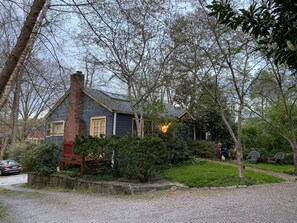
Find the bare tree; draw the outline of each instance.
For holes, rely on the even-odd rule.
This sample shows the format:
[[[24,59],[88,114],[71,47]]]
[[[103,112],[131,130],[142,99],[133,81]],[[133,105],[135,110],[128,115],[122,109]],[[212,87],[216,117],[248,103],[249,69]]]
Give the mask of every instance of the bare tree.
[[[77,10],[82,18],[82,26],[87,28],[80,34],[84,45],[90,45],[89,51],[96,60],[95,62],[109,73],[117,78],[120,82],[125,84],[129,101],[134,114],[138,138],[143,136],[143,120],[145,104],[154,91],[162,85],[165,66],[172,51],[167,45],[168,37],[166,31],[166,25],[163,21],[166,15],[164,9],[166,4],[156,1],[111,1],[104,3],[101,2],[97,3],[86,1],[90,4],[87,7],[77,6]]]
[[[3,92],[16,67],[19,60],[20,60],[21,56],[24,56],[23,53],[27,46],[31,36],[34,28],[36,24],[37,19],[44,6],[46,2],[46,0],[34,0],[33,4],[24,24],[22,29],[15,46],[10,53],[2,70],[0,74],[0,96],[2,97]]]
[[[254,50],[255,45],[253,40],[239,32],[232,32],[228,29],[219,25],[217,21],[208,17],[207,13],[202,4],[198,8],[195,14],[188,14],[188,17],[181,21],[186,23],[182,26],[182,37],[187,39],[181,46],[180,55],[177,55],[178,69],[183,71],[195,82],[204,89],[216,104],[220,115],[234,142],[238,166],[238,174],[240,178],[244,178],[243,157],[243,150],[241,140],[241,133],[244,108],[245,104],[248,99],[248,93],[255,79],[257,78],[262,67],[260,55],[256,54]],[[229,113],[231,107],[235,113],[236,129],[232,129],[232,123],[229,119]],[[211,85],[206,84],[211,82]]]

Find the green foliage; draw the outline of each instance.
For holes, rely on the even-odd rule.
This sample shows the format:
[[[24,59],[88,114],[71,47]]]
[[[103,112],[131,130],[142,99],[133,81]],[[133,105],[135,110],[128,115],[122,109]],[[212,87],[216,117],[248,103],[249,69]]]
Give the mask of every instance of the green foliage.
[[[23,143],[18,143],[13,147],[9,147],[8,149],[9,157],[21,163],[22,165],[22,169],[25,171],[32,169],[29,167],[35,164],[31,164],[33,156],[33,152],[34,152],[37,146],[37,144]]]
[[[78,153],[84,159],[88,157],[90,157],[96,160],[101,160],[104,155],[104,150],[109,140],[108,138],[100,137],[95,137],[91,136],[85,137],[79,137],[77,136],[74,143],[74,149],[75,153]]]
[[[168,165],[169,159],[169,154],[166,147],[161,138],[154,136],[147,136],[142,139],[139,139],[131,135],[126,135],[121,137],[115,136],[108,138],[86,137],[88,138],[82,137],[76,138],[75,145],[75,152],[79,154],[84,158],[88,157],[88,158],[100,160],[104,160],[111,165],[106,167],[104,170],[96,170],[93,174],[98,175],[94,178],[112,178],[110,174],[117,178],[125,177],[129,179],[138,179],[143,182],[145,182],[163,170]],[[88,173],[92,172],[90,169]]]
[[[208,15],[214,16],[223,24],[230,27],[235,30],[239,27],[242,27],[243,32],[248,33],[257,39],[260,45],[260,49],[265,51],[268,56],[272,56],[277,64],[286,64],[296,72],[297,68],[296,62],[297,58],[297,54],[296,47],[297,43],[296,14],[296,8],[295,1],[280,1],[278,0],[253,2],[247,10],[243,8],[236,11],[236,9],[231,6],[231,1],[220,1],[214,0],[211,5],[206,6],[212,11]]]
[[[294,174],[294,166],[292,165],[278,165],[272,164],[256,163],[258,164],[253,163],[245,162],[245,166],[247,166],[256,168],[270,171],[284,173],[290,174]]]
[[[61,146],[57,146],[57,145],[52,143],[44,144],[21,143],[17,143],[13,149],[11,148],[9,152],[11,158],[16,160],[21,163],[23,171],[37,171],[43,173],[48,173],[55,172],[57,166],[59,166],[61,150]]]
[[[191,187],[213,187],[222,186],[243,185],[247,185],[267,183],[271,183],[282,182],[282,180],[278,178],[261,173],[258,173],[250,171],[245,170],[245,179],[241,180],[238,176],[236,167],[227,166],[205,162],[197,165],[188,165],[176,167],[167,170],[165,173],[166,178],[174,182],[180,182],[185,184]]]
[[[296,104],[288,103],[288,107],[290,108],[290,112],[287,116],[286,108],[281,101],[278,101],[270,104],[272,105],[266,110],[266,114],[269,121],[275,125],[279,127],[280,130],[283,135],[290,136],[292,129],[292,128],[289,123],[290,121],[292,122],[294,127],[293,131],[297,132],[297,108]],[[296,90],[294,93],[295,94]]]
[[[166,107],[165,109],[164,103],[158,98],[156,97],[147,102],[146,103],[144,107],[144,111],[146,112],[146,117],[147,115],[148,120],[153,120],[151,121],[158,120],[160,118],[160,114],[164,114],[166,111]]]
[[[283,164],[288,165],[294,165],[294,155],[291,151],[291,153],[287,153],[286,152],[285,157],[283,161]]]
[[[155,136],[147,136],[142,139],[138,139],[130,135],[128,135],[121,137],[112,137],[110,141],[107,146],[109,149],[111,155],[111,150],[114,155],[114,161],[113,170],[114,174],[120,176],[122,175],[128,177],[129,179],[136,178],[143,182],[147,181],[158,173],[164,170],[164,169],[168,164],[169,159],[169,155],[165,145],[159,137]]]
[[[131,170],[129,163],[131,163],[133,159],[133,151],[137,149],[136,148],[138,145],[138,141],[134,136],[130,135],[126,135],[121,137],[117,136],[112,136],[109,141],[106,148],[107,151],[106,158],[107,159],[113,160],[112,172],[114,176],[119,177],[123,175],[127,175],[131,177]]]
[[[182,137],[177,134],[168,137],[168,135],[164,136],[163,134],[163,139],[170,154],[170,160],[171,164],[176,165],[182,162],[184,162],[190,159],[191,159],[191,154],[188,148],[187,144]]]
[[[56,168],[59,166],[60,162],[61,146],[59,146],[53,143],[48,143],[44,144],[40,144],[38,145],[33,153],[33,160],[36,166],[31,169],[45,174],[56,172]]]
[[[196,141],[192,141],[189,145],[189,148],[190,152],[196,156],[200,157],[201,158],[205,158],[214,159],[216,158],[215,153],[215,148],[213,143],[207,141],[201,140],[194,140]]]
[[[176,118],[170,117],[164,117],[161,123],[167,124],[170,123],[170,125],[167,132],[165,133],[160,132],[160,136],[163,141],[165,144],[170,154],[170,162],[171,164],[176,165],[181,162],[184,162],[190,159],[191,159],[191,153],[189,152],[187,144],[181,135],[181,132],[185,129],[185,125],[177,120]]]
[[[268,125],[259,119],[251,119],[246,122],[242,129],[242,139],[244,147],[244,157],[246,157],[251,150],[255,150],[260,152],[261,156],[259,162],[267,162],[268,157],[273,157],[276,152],[283,152],[287,153],[292,151],[292,150],[288,142],[282,137],[278,134]]]
[[[3,202],[0,202],[0,219],[3,218],[7,215],[6,210],[6,208]]]
[[[147,136],[140,140],[140,144],[138,148],[135,152],[135,160],[133,160],[133,166],[136,168],[137,172],[138,177],[139,175],[140,180],[146,182],[153,176],[162,171],[168,166],[169,160],[169,154],[165,144],[164,143],[161,138],[160,138],[156,136]]]

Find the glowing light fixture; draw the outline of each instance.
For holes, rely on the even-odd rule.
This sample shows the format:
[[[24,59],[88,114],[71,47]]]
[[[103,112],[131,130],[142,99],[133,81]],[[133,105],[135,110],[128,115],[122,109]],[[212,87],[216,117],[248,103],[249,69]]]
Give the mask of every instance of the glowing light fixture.
[[[161,129],[162,133],[166,133],[167,132],[170,125],[170,122],[169,124],[165,124],[161,126]]]

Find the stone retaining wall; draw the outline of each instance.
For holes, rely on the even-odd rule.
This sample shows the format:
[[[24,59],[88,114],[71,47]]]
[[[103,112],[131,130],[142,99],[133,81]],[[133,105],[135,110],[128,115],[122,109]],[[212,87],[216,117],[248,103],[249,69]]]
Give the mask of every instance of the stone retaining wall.
[[[52,187],[62,187],[67,189],[78,190],[84,190],[96,193],[106,194],[110,195],[121,194],[127,194],[131,195],[136,194],[141,194],[152,191],[169,189],[174,188],[181,186],[172,183],[152,184],[141,184],[121,182],[101,181],[89,181],[78,179],[74,179],[67,176],[60,175],[56,174],[48,175],[43,175],[39,173],[35,173],[31,172],[32,173],[28,173],[28,184],[32,186],[43,187],[49,186]]]

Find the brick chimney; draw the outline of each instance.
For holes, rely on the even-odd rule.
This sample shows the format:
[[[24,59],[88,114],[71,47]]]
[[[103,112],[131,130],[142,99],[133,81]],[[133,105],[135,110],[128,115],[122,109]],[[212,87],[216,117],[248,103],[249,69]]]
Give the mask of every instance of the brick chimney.
[[[82,119],[83,101],[83,92],[82,92],[84,85],[84,75],[79,71],[75,72],[77,73],[71,75],[71,83],[69,93],[69,103],[67,121],[66,119],[64,130],[64,143],[73,143],[77,134],[79,136],[84,136],[85,134],[85,123]]]

